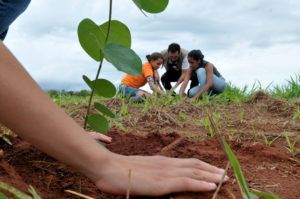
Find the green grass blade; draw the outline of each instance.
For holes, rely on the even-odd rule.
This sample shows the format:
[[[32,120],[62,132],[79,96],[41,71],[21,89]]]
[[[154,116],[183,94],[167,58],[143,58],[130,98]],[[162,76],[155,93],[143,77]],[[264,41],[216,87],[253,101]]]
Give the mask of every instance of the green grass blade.
[[[253,188],[252,193],[265,198],[270,199],[281,199],[279,197],[273,194],[264,193],[257,190],[254,190]]]
[[[34,199],[42,199],[37,193],[33,187],[33,186],[30,185],[29,191],[32,195]]]
[[[255,197],[251,196],[251,195],[248,188],[239,163],[236,157],[229,146],[225,140],[223,140],[223,142],[226,152],[233,167],[237,178],[241,187],[243,192],[245,195],[247,199],[252,199]]]
[[[3,182],[0,182],[0,189],[6,190],[7,191],[13,194],[16,198],[21,199],[33,199],[33,198],[24,193],[9,185]]]
[[[300,111],[299,111],[293,116],[292,120],[296,120],[296,117],[297,119],[300,115]]]
[[[0,192],[0,199],[8,199],[4,194]]]

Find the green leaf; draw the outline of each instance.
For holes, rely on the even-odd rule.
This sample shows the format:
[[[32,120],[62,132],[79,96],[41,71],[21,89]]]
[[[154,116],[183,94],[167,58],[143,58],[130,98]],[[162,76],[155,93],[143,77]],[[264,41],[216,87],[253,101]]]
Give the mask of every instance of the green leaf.
[[[166,8],[168,4],[169,0],[137,0],[133,0],[133,1],[137,6],[139,8],[149,13],[159,13],[166,9]]]
[[[110,26],[110,30],[108,39],[107,44],[112,43],[116,43],[124,46],[130,48],[131,46],[131,36],[130,31],[126,25],[121,22],[117,20],[112,20]],[[100,42],[102,49],[104,46],[104,45],[108,28],[108,22],[105,23],[99,26],[101,33]]]
[[[82,47],[93,59],[97,61],[101,61],[101,53],[105,43],[106,37],[107,32],[108,34],[108,27],[109,21],[99,26],[90,19],[85,19],[80,22],[78,29],[78,35],[79,41]],[[129,48],[131,47],[131,35],[129,30],[127,26],[121,22],[116,20],[112,20],[110,26],[110,30],[108,39],[107,43],[117,43]]]
[[[297,119],[300,115],[300,111],[299,111],[293,116],[292,120],[296,120],[296,117]]]
[[[0,192],[0,199],[8,199],[4,194]]]
[[[88,121],[87,119],[88,124],[92,127],[92,129],[96,131],[96,132],[105,133],[108,131],[108,123],[105,117],[101,115],[97,114],[93,114],[93,115],[88,116]]]
[[[22,199],[31,199],[33,198],[15,188],[3,182],[0,182],[0,189],[3,189],[11,193],[16,197]]]
[[[98,96],[106,97],[107,98],[111,98],[115,96],[116,92],[116,87],[109,81],[105,79],[97,79],[96,83],[95,92]],[[87,76],[83,75],[83,79],[92,90],[95,82],[95,80],[91,81]]]
[[[104,47],[104,52],[106,56],[117,69],[126,73],[135,76],[137,76],[141,75],[142,71],[142,62],[138,55],[132,50],[128,48],[118,44],[112,43],[108,44]]]
[[[10,145],[12,145],[11,141],[7,138],[5,137],[1,138],[7,143]]]
[[[233,167],[237,178],[240,185],[247,198],[250,199],[252,198],[247,185],[238,161],[236,157],[229,146],[225,140],[223,140],[223,143],[225,147],[226,152]]]
[[[113,113],[108,109],[108,108],[103,105],[99,103],[94,103],[94,106],[96,110],[97,110],[105,115],[110,116],[108,117],[116,119],[118,117]]]
[[[281,199],[279,197],[273,194],[265,193],[261,192],[257,190],[254,190],[253,188],[252,193],[265,198],[270,199]]]
[[[101,61],[101,55],[100,57],[101,49],[101,42],[100,44],[102,34],[98,25],[93,22],[92,20],[88,19],[83,19],[80,23],[77,30],[79,41],[82,47],[86,52],[89,55],[95,60],[97,61]]]
[[[33,187],[33,186],[30,185],[29,188],[30,186],[29,191],[32,195],[34,199],[42,199],[37,193]]]

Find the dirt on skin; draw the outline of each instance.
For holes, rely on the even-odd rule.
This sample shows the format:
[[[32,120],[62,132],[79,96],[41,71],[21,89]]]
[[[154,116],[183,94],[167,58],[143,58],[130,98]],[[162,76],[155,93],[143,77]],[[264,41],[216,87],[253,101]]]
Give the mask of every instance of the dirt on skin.
[[[262,93],[258,93],[245,104],[222,106],[212,105],[209,109],[212,113],[217,124],[224,135],[239,161],[249,188],[266,192],[270,191],[284,199],[296,199],[300,197],[300,158],[287,150],[288,146],[283,133],[288,131],[292,143],[300,133],[300,119],[291,120],[299,108],[299,104],[291,104],[284,101],[280,101]],[[175,105],[150,108],[144,113],[144,107],[135,105],[128,105],[127,109],[130,114],[117,121],[124,126],[127,132],[122,131],[116,126],[112,126],[108,134],[114,141],[105,147],[114,152],[126,155],[161,155],[170,157],[191,158],[197,158],[224,169],[228,160],[218,141],[215,137],[210,137],[210,131],[204,126],[207,115],[204,104],[197,107],[186,101],[182,101]],[[0,138],[0,150],[4,150],[0,157],[0,181],[7,183],[27,193],[28,185],[32,185],[43,198],[79,198],[63,191],[67,189],[78,191],[79,183],[78,172],[48,156],[17,136],[8,136],[13,145],[8,144]],[[237,198],[242,198],[232,167],[229,171],[230,181],[223,185],[218,195],[219,199]],[[85,177],[81,175],[81,185],[82,193],[95,198],[125,198],[125,196],[120,196],[104,193],[97,189],[93,183]],[[177,193],[155,198],[174,198],[178,199],[191,198],[212,198],[213,192],[207,193]],[[76,111],[69,114],[81,125],[86,107],[82,107]],[[116,108],[119,113],[122,100],[111,100],[104,103],[112,109]],[[294,149],[300,149],[300,140],[295,144]],[[140,196],[130,198],[153,198]],[[64,107],[67,113],[69,107]],[[2,131],[6,128],[0,125]],[[272,143],[270,147],[267,143]]]

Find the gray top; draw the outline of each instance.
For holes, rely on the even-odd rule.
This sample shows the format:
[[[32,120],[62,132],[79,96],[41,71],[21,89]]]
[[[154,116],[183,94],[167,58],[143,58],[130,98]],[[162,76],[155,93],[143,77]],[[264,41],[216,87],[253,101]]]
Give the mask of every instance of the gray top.
[[[212,63],[213,69],[213,74],[217,76],[217,77],[221,77],[221,74],[220,73],[214,65]],[[205,60],[203,60],[199,66],[198,66],[196,70],[200,68],[205,68],[206,64],[211,63]]]

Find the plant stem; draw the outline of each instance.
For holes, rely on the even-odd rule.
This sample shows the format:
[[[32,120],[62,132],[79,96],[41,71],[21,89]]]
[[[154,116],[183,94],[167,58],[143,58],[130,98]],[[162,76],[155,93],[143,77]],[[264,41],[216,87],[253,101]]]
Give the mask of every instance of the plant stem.
[[[90,111],[92,100],[94,93],[97,81],[98,78],[102,67],[104,55],[104,54],[100,49],[100,63],[97,72],[95,80],[89,99],[88,106],[86,114],[84,123],[84,127],[82,128],[86,129],[87,125],[88,117]],[[104,45],[105,46],[108,40],[109,35],[110,31],[111,20],[112,12],[112,0],[110,0],[109,15],[108,24],[108,28]],[[79,191],[81,194],[81,176],[79,173]]]
[[[90,111],[91,104],[94,93],[94,92],[96,85],[96,80],[98,79],[102,66],[103,63],[104,53],[103,54],[101,50],[100,52],[100,62],[96,76],[95,81],[93,86],[92,91],[90,95],[87,111],[85,118],[84,125],[84,129],[86,129],[87,125],[88,116]],[[105,41],[104,43],[104,47],[107,43],[110,31],[111,20],[112,12],[112,0],[110,0],[109,16],[108,23],[108,28]]]

